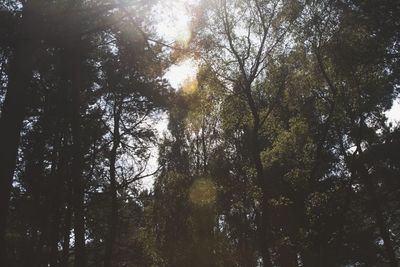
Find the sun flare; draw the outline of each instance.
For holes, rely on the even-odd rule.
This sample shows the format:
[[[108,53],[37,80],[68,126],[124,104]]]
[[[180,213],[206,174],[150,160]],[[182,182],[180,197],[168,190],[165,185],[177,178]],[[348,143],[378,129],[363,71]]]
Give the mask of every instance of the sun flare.
[[[216,200],[217,194],[216,187],[212,180],[207,178],[202,178],[195,181],[194,182],[191,187],[189,193],[189,198],[192,203],[196,205],[203,206],[210,206],[214,205]]]
[[[178,33],[176,39],[177,44],[178,44],[183,47],[186,48],[188,47],[191,40],[192,34],[191,28],[189,23],[187,23],[187,24],[181,27],[181,29],[178,29]]]
[[[191,18],[189,13],[188,6],[197,3],[192,0],[176,0],[174,1],[165,1],[158,6],[156,11],[159,16],[159,21],[156,28],[159,35],[169,43],[171,44],[175,44],[179,47],[188,48],[192,37]],[[192,80],[197,72],[197,65],[194,59],[190,58],[186,58],[178,62],[167,71],[164,77],[170,82],[171,86],[177,89],[182,86],[186,80]]]

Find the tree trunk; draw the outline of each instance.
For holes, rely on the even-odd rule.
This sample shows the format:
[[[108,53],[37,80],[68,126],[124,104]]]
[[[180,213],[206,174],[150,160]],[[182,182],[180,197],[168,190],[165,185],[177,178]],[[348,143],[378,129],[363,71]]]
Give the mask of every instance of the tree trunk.
[[[74,220],[75,256],[74,267],[83,267],[86,265],[85,244],[84,206],[84,192],[83,169],[83,160],[84,160],[82,148],[82,126],[80,110],[81,106],[81,84],[82,58],[80,48],[81,47],[72,45],[69,52],[71,62],[70,69],[71,73],[72,93],[72,120],[71,124],[73,145],[72,146],[72,178],[73,196],[72,200],[74,213]],[[79,39],[76,43],[79,44]]]
[[[58,266],[59,254],[58,244],[60,236],[60,229],[61,211],[63,192],[63,184],[65,180],[65,174],[66,168],[65,155],[62,155],[61,148],[61,133],[57,132],[54,137],[54,142],[52,154],[51,177],[53,190],[51,194],[50,199],[51,203],[49,203],[52,217],[50,228],[49,240],[50,254],[49,262],[51,267]]]
[[[114,119],[113,140],[113,144],[112,148],[110,152],[110,189],[109,193],[111,198],[110,216],[108,222],[108,230],[106,243],[105,248],[104,263],[104,267],[108,267],[112,266],[112,259],[113,249],[116,237],[116,232],[118,220],[118,206],[117,199],[116,176],[116,163],[117,151],[120,144],[120,129],[119,131],[122,108],[122,104],[115,104],[114,111]]]
[[[10,68],[8,74],[8,86],[7,91],[1,112],[0,123],[0,205],[0,265],[7,266],[6,257],[5,235],[12,182],[16,165],[17,153],[20,140],[20,135],[26,111],[26,107],[29,101],[28,90],[29,84],[32,77],[32,69],[33,69],[36,46],[34,39],[33,28],[35,24],[35,16],[32,5],[26,3],[22,16],[22,21],[18,32],[19,38],[13,52],[13,56],[10,61]]]
[[[271,236],[271,228],[269,212],[268,207],[268,202],[270,195],[269,190],[264,171],[261,159],[261,153],[259,140],[260,120],[256,105],[252,96],[251,91],[251,85],[247,84],[244,88],[247,100],[252,116],[253,122],[251,134],[251,151],[256,171],[257,179],[258,184],[262,191],[261,210],[261,215],[259,227],[259,234],[261,251],[263,262],[263,267],[272,267],[272,261],[269,249]]]
[[[25,154],[25,171],[21,179],[25,182],[28,195],[30,195],[30,200],[28,204],[30,208],[27,222],[32,234],[28,243],[27,249],[25,253],[24,262],[24,266],[31,266],[33,265],[38,266],[43,265],[44,260],[43,253],[43,238],[46,234],[45,220],[42,219],[47,217],[46,209],[44,209],[41,203],[41,197],[43,194],[44,162],[45,141],[43,137],[43,133],[42,126],[38,126],[34,135],[35,142],[32,146],[32,151]],[[41,119],[38,123],[39,125],[43,124]]]
[[[253,154],[255,162],[257,177],[258,182],[262,190],[261,211],[261,222],[259,231],[261,240],[260,239],[261,250],[263,261],[263,267],[272,267],[272,261],[269,249],[271,238],[271,228],[269,212],[268,208],[269,192],[264,176],[264,173],[260,155],[258,140],[254,135],[253,137],[253,150],[254,150]]]

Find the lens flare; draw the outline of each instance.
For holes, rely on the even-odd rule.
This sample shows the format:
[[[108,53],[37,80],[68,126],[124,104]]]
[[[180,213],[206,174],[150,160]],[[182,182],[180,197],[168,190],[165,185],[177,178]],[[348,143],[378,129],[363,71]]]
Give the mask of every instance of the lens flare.
[[[189,197],[191,202],[196,205],[205,206],[211,206],[215,203],[217,194],[215,184],[210,179],[204,178],[200,178],[200,179],[195,180],[190,189]]]
[[[195,93],[198,88],[198,82],[196,78],[190,79],[185,80],[182,85],[182,90],[184,93],[185,94],[189,95]]]

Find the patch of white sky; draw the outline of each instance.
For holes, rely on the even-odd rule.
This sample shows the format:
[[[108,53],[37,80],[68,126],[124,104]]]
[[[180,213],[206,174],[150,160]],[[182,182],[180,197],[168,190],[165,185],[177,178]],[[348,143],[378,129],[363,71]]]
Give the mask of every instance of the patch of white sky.
[[[392,123],[392,125],[398,125],[400,122],[400,95],[398,98],[393,101],[393,105],[391,109],[386,112],[386,116],[388,117],[388,123]]]
[[[189,9],[191,5],[195,4],[199,1],[193,0],[165,0],[159,2],[154,8],[152,12],[156,23],[155,28],[157,35],[162,38],[164,43],[173,46],[174,42],[179,42],[184,43],[189,41],[191,36],[191,18]],[[182,86],[185,81],[195,78],[197,73],[198,68],[196,62],[191,58],[185,58],[185,59],[178,61],[167,69],[164,76],[164,77],[176,91]],[[168,117],[166,113],[160,115],[158,120],[155,125],[160,140],[167,133]],[[159,155],[157,145],[151,149],[151,155],[148,166],[148,173],[152,173],[158,169],[158,161]],[[142,186],[146,189],[151,189],[154,182],[154,176],[150,176],[142,179]]]

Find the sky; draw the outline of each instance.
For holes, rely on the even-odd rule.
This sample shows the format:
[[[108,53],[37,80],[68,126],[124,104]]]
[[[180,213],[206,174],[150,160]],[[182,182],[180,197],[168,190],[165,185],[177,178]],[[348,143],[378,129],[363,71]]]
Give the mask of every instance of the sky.
[[[395,100],[394,100],[392,108],[388,111],[387,110],[386,115],[388,118],[388,122],[390,122],[394,124],[399,123],[400,123],[400,97],[399,97]]]

